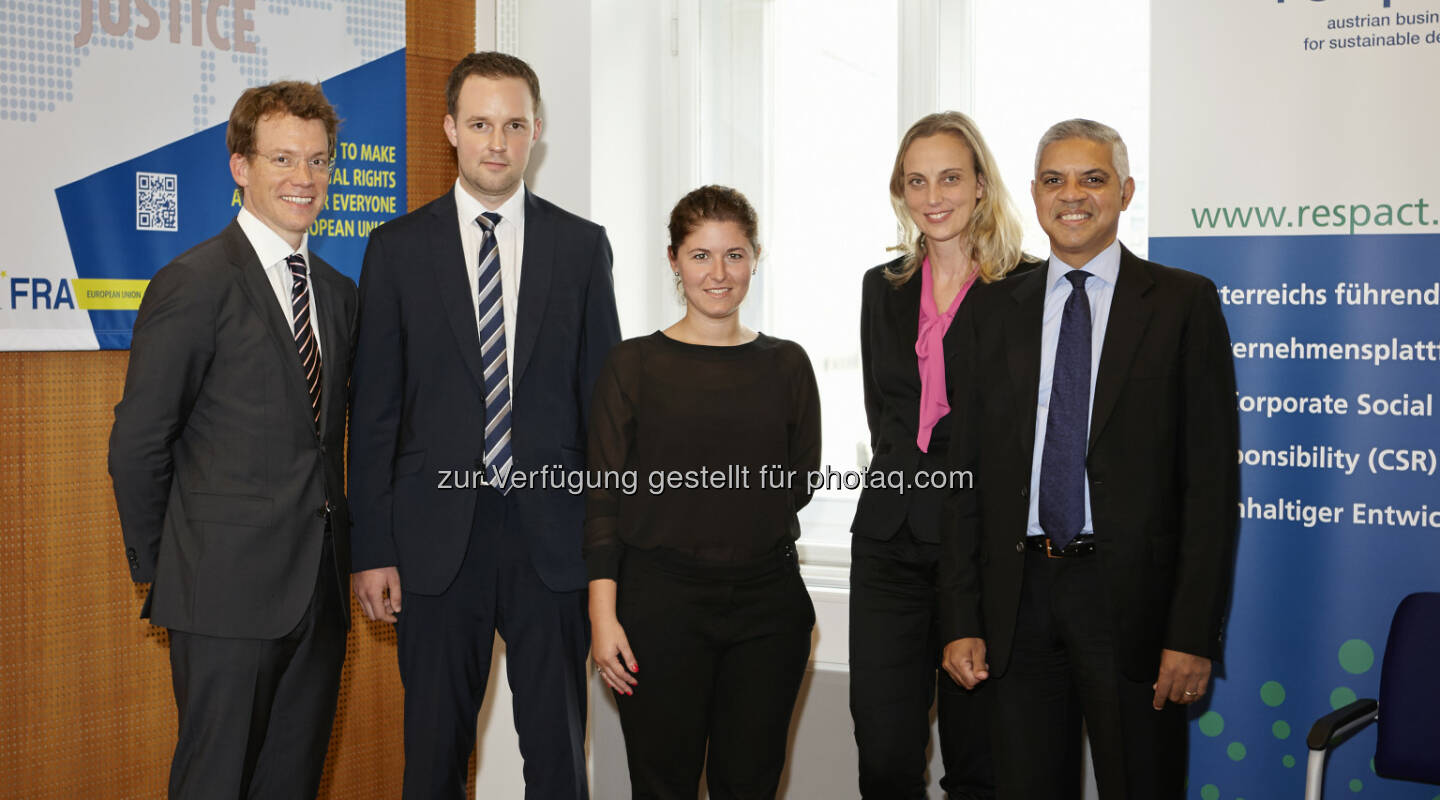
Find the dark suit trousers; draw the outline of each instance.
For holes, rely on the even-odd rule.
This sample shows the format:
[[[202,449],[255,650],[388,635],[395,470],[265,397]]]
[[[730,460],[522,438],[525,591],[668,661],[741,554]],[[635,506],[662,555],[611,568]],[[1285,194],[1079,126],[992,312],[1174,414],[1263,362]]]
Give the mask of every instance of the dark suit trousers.
[[[794,545],[787,543],[770,555],[742,563],[710,564],[665,551],[626,550],[618,584],[617,613],[639,666],[634,694],[617,697],[634,799],[638,800],[694,800],[703,766],[710,800],[771,800],[776,794],[785,761],[790,721],[810,653],[814,609],[799,572]]]
[[[950,799],[992,798],[994,794],[988,735],[990,692],[986,686],[968,692],[939,670],[941,647],[935,586],[940,545],[915,540],[906,524],[888,542],[857,535],[852,537],[850,616],[850,703],[859,753],[860,790],[863,797],[881,800],[903,800],[926,797],[927,746],[930,733],[930,708],[936,706],[945,774],[940,784]]]
[[[1103,583],[1099,553],[1084,558],[1050,559],[1043,552],[1027,551],[1013,650],[1006,673],[989,679],[995,692],[994,747],[998,796],[1001,800],[1038,798],[1073,799],[1081,798],[1080,732],[1082,716],[1090,739],[1099,794],[1105,800],[1164,800],[1183,797],[1186,761],[1186,713],[1184,707],[1168,703],[1162,712],[1152,709],[1153,678],[1137,682],[1124,676],[1117,666],[1109,620],[1113,619]]]
[[[348,592],[341,589],[331,537],[327,531],[322,550],[318,577],[309,605],[295,630],[278,640],[213,637],[171,629],[170,655],[180,731],[170,774],[169,797],[173,800],[185,798],[248,798],[312,800],[317,794],[334,719],[346,643],[347,623],[342,601],[348,601]]]
[[[490,673],[494,637],[497,631],[506,643],[508,673],[528,799],[582,800],[588,796],[584,747],[586,688],[585,660],[590,646],[584,591],[553,592],[544,584],[532,566],[513,498],[480,486],[468,549],[456,578],[441,596],[418,595],[405,590],[397,628],[400,673],[405,690],[404,726],[405,744],[404,797],[408,800],[465,798],[467,763],[476,741],[477,718]]]

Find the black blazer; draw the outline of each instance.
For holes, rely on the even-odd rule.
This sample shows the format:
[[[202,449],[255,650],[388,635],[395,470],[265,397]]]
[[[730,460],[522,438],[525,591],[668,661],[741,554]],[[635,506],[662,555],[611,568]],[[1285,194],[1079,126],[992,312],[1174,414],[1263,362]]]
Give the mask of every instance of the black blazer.
[[[1154,680],[1162,647],[1218,660],[1229,597],[1238,524],[1238,431],[1234,372],[1226,326],[1214,284],[1200,275],[1144,261],[1123,248],[1092,403],[1087,470],[1097,551],[1109,596],[1095,600],[1097,613],[1109,608],[1120,669],[1133,680]],[[939,574],[944,640],[973,636],[986,638],[989,666],[998,676],[1008,664],[1022,581],[1037,400],[1046,269],[1041,269],[981,288],[969,319],[975,341],[975,378],[961,414],[952,413],[956,464],[975,471],[975,491],[952,494],[955,524],[943,539]]]
[[[923,282],[918,272],[902,286],[894,286],[885,278],[885,271],[898,268],[903,258],[868,269],[863,279],[860,330],[864,399],[872,453],[870,471],[899,471],[910,477],[918,471],[937,471],[949,469],[948,452],[951,429],[950,419],[941,419],[933,429],[928,452],[921,452],[916,442],[921,388],[915,347]],[[939,491],[868,487],[862,490],[851,529],[853,534],[888,541],[905,521],[917,540],[938,543],[941,537],[941,512],[946,493]],[[970,367],[967,359],[960,356],[971,346],[967,340],[970,325],[964,321],[972,304],[968,293],[944,337],[946,395],[953,409],[962,398],[956,396],[969,383],[962,373]],[[1021,261],[1015,271],[1032,270],[1035,262]],[[982,284],[977,280],[972,292]]]
[[[467,547],[475,504],[475,490],[447,488],[447,473],[481,471],[485,417],[480,343],[452,190],[416,211],[382,225],[371,233],[360,281],[361,311],[351,409],[349,478],[354,507],[354,570],[397,565],[406,591],[441,594],[457,573]],[[534,472],[548,465],[584,470],[588,412],[595,379],[620,333],[611,277],[611,250],[603,229],[527,192],[523,260],[512,374],[514,471]],[[515,489],[519,529],[525,536],[536,571],[553,591],[577,590],[587,584],[580,544],[584,518],[584,496],[559,489]]]
[[[297,626],[315,589],[328,506],[341,577],[349,567],[348,513],[343,488],[344,425],[357,304],[355,283],[310,253],[311,287],[318,312],[322,365],[322,410],[318,435],[293,335],[260,262],[237,222],[178,257],[155,275],[144,294],[135,325],[124,395],[115,409],[108,461],[133,580],[154,583],[144,609],[155,625],[212,636],[279,639]]]

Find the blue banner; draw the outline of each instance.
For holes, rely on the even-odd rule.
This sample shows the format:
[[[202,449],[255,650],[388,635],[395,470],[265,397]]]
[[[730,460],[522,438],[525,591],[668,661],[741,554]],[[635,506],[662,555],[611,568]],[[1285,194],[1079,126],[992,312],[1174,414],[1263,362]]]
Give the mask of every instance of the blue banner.
[[[1241,532],[1223,675],[1193,726],[1189,797],[1300,798],[1307,755],[1305,737],[1314,719],[1359,697],[1376,697],[1389,618],[1407,593],[1440,588],[1440,499],[1434,491],[1440,437],[1434,413],[1440,393],[1440,273],[1434,269],[1440,234],[1401,235],[1168,237],[1150,239],[1152,258],[1205,273],[1217,283],[1224,304],[1235,358],[1241,428]],[[1440,790],[1379,779],[1371,768],[1376,732],[1371,728],[1337,750],[1328,768],[1328,795],[1431,800]]]
[[[55,303],[62,297],[89,313],[101,349],[127,349],[144,281],[178,254],[218,232],[234,218],[242,202],[230,174],[223,122],[55,190],[76,270],[76,279],[58,279],[49,287]],[[405,139],[404,50],[400,50],[321,83],[342,120],[326,204],[310,233],[310,248],[339,270],[357,279],[368,234],[376,225],[405,212]]]

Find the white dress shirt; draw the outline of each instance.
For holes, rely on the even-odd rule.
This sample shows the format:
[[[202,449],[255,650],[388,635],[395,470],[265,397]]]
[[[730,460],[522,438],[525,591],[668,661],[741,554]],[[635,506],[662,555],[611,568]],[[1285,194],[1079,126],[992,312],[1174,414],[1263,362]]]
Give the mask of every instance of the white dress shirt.
[[[521,276],[525,222],[525,186],[523,182],[513,195],[496,209],[490,209],[463,189],[458,178],[454,188],[460,230],[472,302],[475,312],[472,316],[478,331],[479,319],[479,268],[478,259],[484,231],[476,220],[483,212],[492,211],[501,215],[501,220],[495,227],[496,245],[500,266],[506,349],[507,372],[512,383],[511,391],[513,396],[514,359],[516,336],[516,324]]]
[[[320,307],[315,293],[308,248],[308,232],[303,235],[299,248],[292,250],[287,242],[242,206],[236,220],[256,254],[272,287],[292,334],[294,326],[292,294],[293,288],[293,278],[286,260],[296,252],[305,258],[305,267],[310,296],[310,322],[323,370],[323,356],[319,323]]]
[[[1065,276],[1072,268],[1052,254],[1047,267],[1042,329],[1040,375],[1029,499],[1028,536],[1044,536],[1039,519],[1040,474],[1060,329],[1065,303],[1074,287]],[[1120,264],[1120,243],[1116,240],[1087,264],[1074,268],[1083,269],[1092,275],[1084,282],[1091,313],[1091,356],[1089,406],[1093,409],[1094,394],[1112,299]],[[1081,534],[1094,533],[1089,486],[1087,480],[1084,487],[1085,516]],[[1087,414],[1087,443],[1091,414]]]

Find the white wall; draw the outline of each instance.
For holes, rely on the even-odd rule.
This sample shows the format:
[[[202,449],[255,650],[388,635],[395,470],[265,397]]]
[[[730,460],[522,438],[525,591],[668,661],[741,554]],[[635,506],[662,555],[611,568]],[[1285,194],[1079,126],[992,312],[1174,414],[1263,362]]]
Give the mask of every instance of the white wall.
[[[605,226],[614,251],[614,278],[623,336],[641,336],[669,322],[661,316],[678,308],[668,279],[669,271],[664,251],[667,242],[663,229],[673,198],[663,197],[667,165],[660,157],[660,142],[674,133],[666,130],[661,100],[674,73],[663,50],[635,44],[659,41],[670,34],[667,4],[641,4],[642,11],[635,12],[636,4],[625,0],[591,0],[590,62],[604,64],[604,71],[591,71],[586,85],[590,94],[591,123],[587,141],[566,142],[588,158],[590,218]]]

